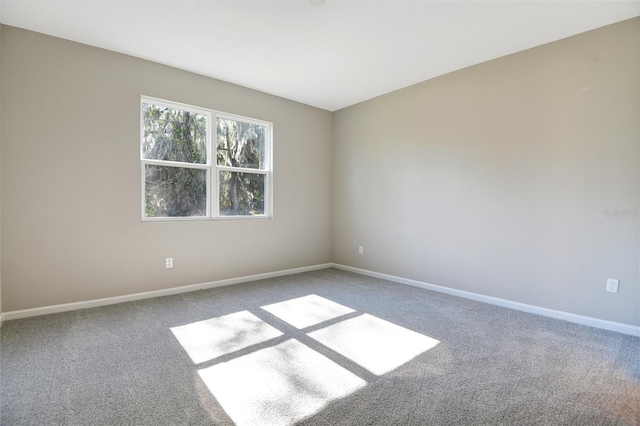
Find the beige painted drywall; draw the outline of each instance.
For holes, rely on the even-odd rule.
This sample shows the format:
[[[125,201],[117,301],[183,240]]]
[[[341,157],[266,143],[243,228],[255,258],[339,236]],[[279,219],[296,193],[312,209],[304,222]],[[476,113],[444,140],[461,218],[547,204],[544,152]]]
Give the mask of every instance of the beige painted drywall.
[[[337,263],[556,310],[633,325],[640,325],[639,218],[632,213],[640,207],[640,19],[637,18],[446,75],[342,110],[334,114],[334,259]],[[606,278],[620,278],[620,294],[605,293]],[[632,210],[627,217],[607,217],[605,210]],[[364,255],[358,255],[358,245],[364,245]]]
[[[248,89],[143,60],[7,26],[2,28],[2,184],[2,291],[4,312],[141,292],[331,262],[332,190],[331,185],[332,113]],[[203,221],[172,223],[142,223],[140,217],[139,106],[142,94],[274,122],[274,218],[270,220]],[[164,257],[174,257],[174,269],[164,268]]]
[[[2,80],[1,76],[2,68],[2,31],[3,26],[0,24],[0,242],[1,240],[1,192],[1,153],[2,149],[1,136],[1,131],[2,103],[1,99],[2,87]],[[2,324],[2,283],[1,250],[1,243],[0,245],[0,327]]]
[[[467,69],[342,110],[333,114],[208,78],[137,59],[6,26],[1,29],[2,126],[1,132],[2,311],[8,311],[133,293],[334,261],[349,265],[525,303],[640,326],[640,227],[637,217],[605,217],[605,210],[639,209],[640,189],[640,52],[640,20],[635,19]],[[246,222],[141,223],[139,217],[138,104],[141,93],[272,121],[275,126],[275,219]],[[603,292],[607,276],[621,279],[619,295]],[[175,257],[175,269],[165,270],[164,257]],[[365,255],[357,256],[357,245],[365,245]],[[246,251],[248,261],[237,256]]]

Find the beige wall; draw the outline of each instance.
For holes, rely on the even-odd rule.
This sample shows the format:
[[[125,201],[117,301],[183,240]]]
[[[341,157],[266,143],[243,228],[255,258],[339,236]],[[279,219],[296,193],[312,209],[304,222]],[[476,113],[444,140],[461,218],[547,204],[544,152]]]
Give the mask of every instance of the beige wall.
[[[1,130],[2,126],[1,122],[2,110],[2,103],[1,99],[2,87],[2,80],[1,76],[2,68],[2,39],[1,34],[4,26],[0,25],[0,242],[1,240],[1,179],[1,162],[2,164],[1,157],[2,146],[1,139]],[[2,278],[1,255],[1,243],[0,245],[0,314],[2,313],[2,284],[1,276]],[[2,323],[1,314],[0,317],[0,327]]]
[[[334,117],[334,262],[546,308],[640,326],[639,217],[605,217],[605,209],[640,209],[640,19],[634,19],[462,70],[335,112]],[[605,293],[606,278],[620,278],[620,294]],[[357,245],[364,245],[365,255],[357,255]]]
[[[4,312],[23,309],[141,292],[331,262],[331,206],[332,116],[329,112],[154,63],[6,26],[2,27],[2,77],[3,91],[2,142],[2,291]],[[140,217],[139,105],[142,94],[274,122],[274,220],[245,221],[207,221],[172,223],[142,223]],[[164,257],[174,257],[174,269],[164,269]]]
[[[6,26],[1,30],[2,125],[0,129],[1,150],[2,312],[134,293],[335,261],[347,265],[596,318],[640,326],[640,225],[638,217],[606,217],[605,210],[640,209],[640,19],[636,19],[472,67],[340,111],[334,114],[243,88],[142,60]],[[274,122],[274,220],[141,223],[139,216],[139,96],[144,94]],[[607,277],[621,279],[619,295],[603,291]],[[175,268],[164,269],[164,257],[174,257]],[[357,255],[357,245],[365,245],[365,255]]]

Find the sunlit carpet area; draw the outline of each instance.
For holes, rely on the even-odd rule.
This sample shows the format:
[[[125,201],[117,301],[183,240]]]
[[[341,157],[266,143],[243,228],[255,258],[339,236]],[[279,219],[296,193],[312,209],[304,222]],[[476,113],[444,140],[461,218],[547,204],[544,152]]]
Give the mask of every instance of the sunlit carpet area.
[[[232,286],[91,309],[5,322],[0,332],[0,423],[4,425],[501,425],[640,425],[640,338],[610,332],[445,295],[333,269],[329,269]]]

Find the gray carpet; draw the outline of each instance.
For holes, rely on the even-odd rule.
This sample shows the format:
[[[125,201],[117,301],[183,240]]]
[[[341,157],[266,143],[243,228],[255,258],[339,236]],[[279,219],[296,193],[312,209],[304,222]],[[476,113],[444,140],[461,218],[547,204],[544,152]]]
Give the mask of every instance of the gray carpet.
[[[640,425],[640,338],[629,336],[493,306],[332,269],[232,286],[78,311],[5,322],[1,328],[0,354],[1,425],[226,425],[231,424],[382,425]]]

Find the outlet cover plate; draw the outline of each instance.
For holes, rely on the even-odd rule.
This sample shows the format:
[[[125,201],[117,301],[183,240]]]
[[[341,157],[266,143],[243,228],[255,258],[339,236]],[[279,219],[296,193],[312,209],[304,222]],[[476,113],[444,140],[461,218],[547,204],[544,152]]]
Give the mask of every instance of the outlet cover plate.
[[[620,280],[614,279],[608,279],[607,282],[606,291],[609,292],[614,293],[618,293],[619,281]]]

